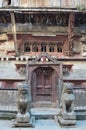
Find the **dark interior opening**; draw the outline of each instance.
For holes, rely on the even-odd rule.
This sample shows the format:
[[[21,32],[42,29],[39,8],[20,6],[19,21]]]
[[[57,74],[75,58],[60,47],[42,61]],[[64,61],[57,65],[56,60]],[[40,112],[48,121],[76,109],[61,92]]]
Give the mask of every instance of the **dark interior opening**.
[[[11,0],[8,0],[8,5],[11,5]]]

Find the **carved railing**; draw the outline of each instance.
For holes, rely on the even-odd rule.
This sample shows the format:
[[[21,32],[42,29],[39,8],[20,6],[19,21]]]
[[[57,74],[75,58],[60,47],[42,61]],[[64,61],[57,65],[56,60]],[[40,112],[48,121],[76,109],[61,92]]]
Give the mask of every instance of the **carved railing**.
[[[36,33],[41,31],[42,32],[44,33],[45,27],[43,30],[43,27],[39,25],[40,26],[32,25],[31,28],[29,24],[23,25],[25,24],[16,24],[16,28],[17,32],[28,32],[29,31],[33,33],[34,32],[35,33],[36,31]],[[63,26],[46,26],[47,33],[49,30],[49,32],[53,33],[57,32],[55,33],[68,33],[68,27],[67,26],[61,27]],[[12,31],[11,24],[3,25],[5,24],[0,24],[1,32],[4,33],[12,33]],[[80,34],[81,32],[80,27],[75,27],[74,30],[75,35],[76,34]],[[86,31],[85,29],[81,31]]]
[[[0,111],[16,111],[17,110],[16,103],[17,93],[17,89],[0,89]]]
[[[0,7],[53,7],[68,8],[74,8],[78,5],[81,6],[79,5],[85,4],[86,1],[84,0],[46,0],[48,1],[44,0],[13,0],[10,2],[5,2],[8,0],[0,0]]]
[[[86,110],[86,87],[74,87],[73,90],[74,90],[75,100],[74,104],[75,106],[75,110]]]
[[[25,24],[16,24],[16,31],[19,32],[29,32],[27,31],[33,32],[37,32],[35,33],[42,31],[40,32],[44,32],[46,27],[47,32],[48,31],[54,33],[54,32],[61,33],[67,33],[68,27],[67,26],[61,27],[63,26],[47,26],[47,24],[43,30],[43,26],[39,25],[34,25],[36,24],[30,25],[27,23]],[[2,33],[12,33],[12,29],[11,24],[0,24],[0,28]]]
[[[79,26],[81,34],[86,34],[86,24],[82,24],[84,25],[80,25],[80,28]]]
[[[0,111],[14,111],[12,112],[17,111],[16,101],[17,95],[17,91],[18,93],[17,89],[4,89],[0,88]],[[86,110],[86,87],[74,87],[73,89],[75,97],[75,103],[74,101],[75,110]]]

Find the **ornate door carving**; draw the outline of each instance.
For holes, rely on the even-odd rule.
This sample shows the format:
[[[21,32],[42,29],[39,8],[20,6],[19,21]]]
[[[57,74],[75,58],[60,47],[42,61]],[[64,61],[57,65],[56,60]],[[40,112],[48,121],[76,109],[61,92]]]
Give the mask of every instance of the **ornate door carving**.
[[[54,96],[53,92],[56,92],[55,87],[56,87],[55,83],[53,83],[54,80],[53,79],[54,75],[53,77],[54,73],[54,70],[52,68],[48,67],[41,67],[37,68],[33,73],[32,78],[32,98],[33,102],[40,101],[45,101],[50,102],[54,100],[53,94]]]

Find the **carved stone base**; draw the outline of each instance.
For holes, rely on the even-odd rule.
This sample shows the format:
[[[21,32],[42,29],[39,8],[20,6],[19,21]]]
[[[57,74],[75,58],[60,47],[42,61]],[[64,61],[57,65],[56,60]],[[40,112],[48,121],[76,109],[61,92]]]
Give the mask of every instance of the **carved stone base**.
[[[26,123],[30,122],[30,114],[28,113],[24,114],[18,113],[16,117],[16,121],[19,123]]]
[[[76,117],[75,112],[70,112],[68,113],[61,113],[60,116],[65,120],[76,120]]]
[[[15,122],[13,126],[14,127],[35,127],[35,117],[31,117],[29,121],[30,122]]]
[[[76,117],[74,113],[73,115],[70,113],[66,113],[68,114],[62,114],[58,116],[58,122],[59,122],[61,126],[67,126],[65,127],[71,126],[72,126],[72,127],[76,125]]]
[[[66,120],[61,117],[62,116],[58,116],[58,121],[62,127],[63,126],[70,127],[71,125],[73,128],[76,124],[76,120]]]

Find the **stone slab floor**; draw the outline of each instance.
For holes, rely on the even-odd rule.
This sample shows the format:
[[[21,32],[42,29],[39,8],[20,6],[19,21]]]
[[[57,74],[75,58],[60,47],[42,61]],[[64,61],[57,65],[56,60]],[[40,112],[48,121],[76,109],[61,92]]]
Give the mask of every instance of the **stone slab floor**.
[[[86,130],[86,120],[82,121],[77,121],[76,127],[72,128],[68,128],[60,127],[59,124],[54,121],[55,120],[50,119],[46,119],[45,120],[43,119],[39,119],[41,120],[36,120],[35,127],[36,128],[19,128],[21,127],[16,128],[12,128],[12,126],[15,120],[0,120],[0,130]]]

